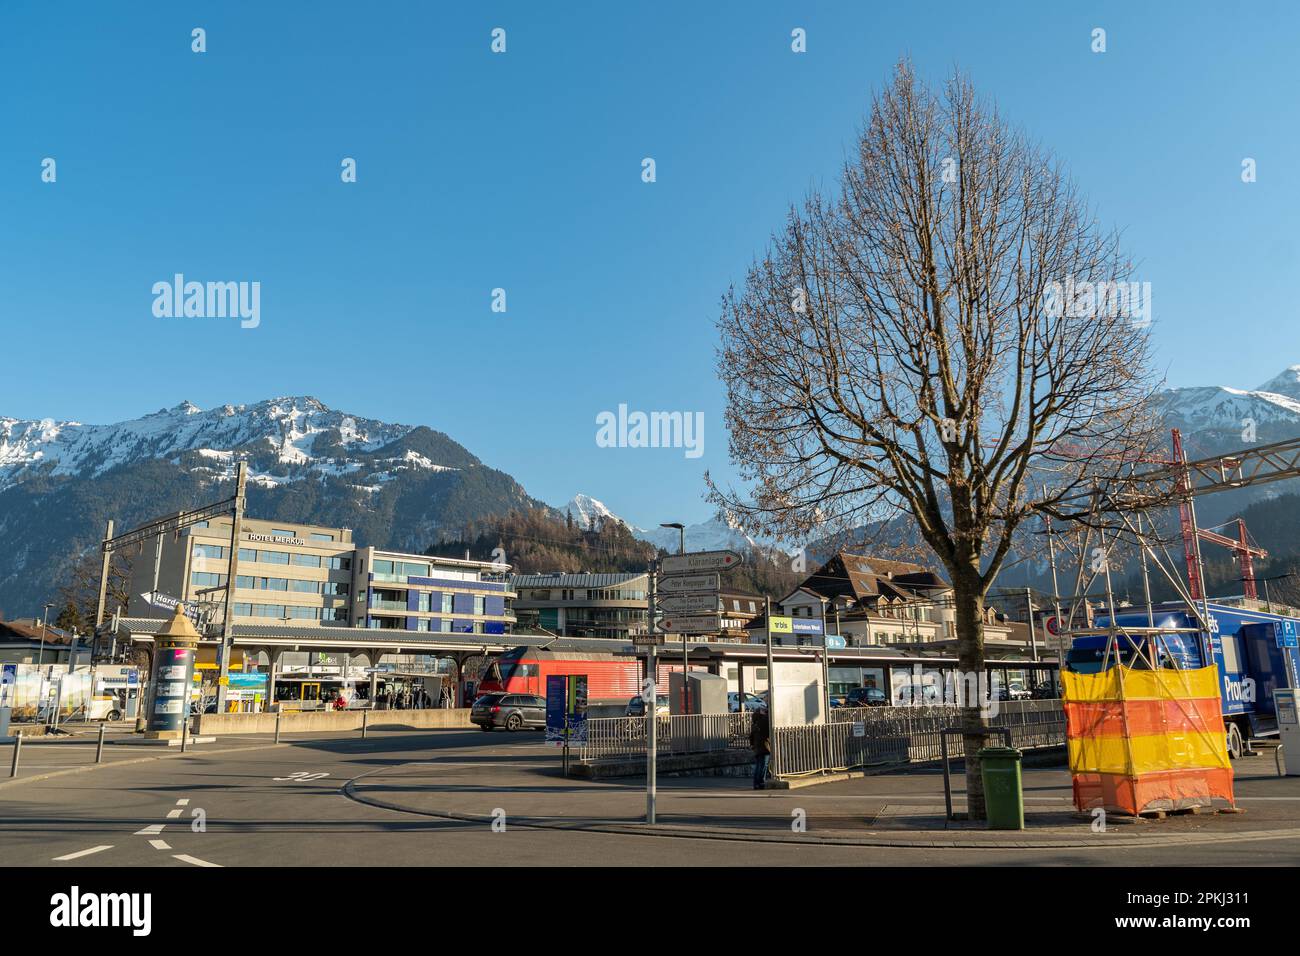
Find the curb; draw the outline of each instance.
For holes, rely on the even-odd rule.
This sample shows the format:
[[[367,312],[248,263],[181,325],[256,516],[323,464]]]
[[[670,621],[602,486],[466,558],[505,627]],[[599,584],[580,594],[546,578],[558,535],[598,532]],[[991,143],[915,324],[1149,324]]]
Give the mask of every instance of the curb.
[[[27,776],[0,780],[0,789],[41,781],[63,776],[82,773],[99,769],[173,759],[270,749],[289,745],[281,743],[193,752],[160,754],[152,756],[111,761]]]
[[[654,837],[811,845],[930,849],[1078,849],[1101,850],[1124,848],[1160,848],[1294,838],[1300,840],[1300,827],[1269,831],[1248,831],[1234,834],[1195,836],[1176,835],[1165,839],[1139,838],[1110,842],[1055,838],[988,841],[960,841],[938,837],[903,839],[873,835],[861,837],[808,836],[796,837],[729,828],[706,829],[660,824],[653,826],[603,823],[558,822],[545,818],[513,817],[508,825],[532,829],[589,832]],[[356,802],[387,810],[455,821],[490,825],[495,818],[479,814],[417,809],[359,793],[355,784],[370,774],[394,769],[390,766],[375,769],[348,780],[339,792]]]

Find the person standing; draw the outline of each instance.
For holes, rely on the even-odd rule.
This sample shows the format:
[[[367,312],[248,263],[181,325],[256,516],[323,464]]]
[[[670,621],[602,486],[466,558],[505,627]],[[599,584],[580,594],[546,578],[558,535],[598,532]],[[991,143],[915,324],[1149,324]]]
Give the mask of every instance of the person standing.
[[[764,788],[770,762],[770,726],[767,708],[755,709],[752,715],[749,741],[754,755],[753,789],[758,790]]]

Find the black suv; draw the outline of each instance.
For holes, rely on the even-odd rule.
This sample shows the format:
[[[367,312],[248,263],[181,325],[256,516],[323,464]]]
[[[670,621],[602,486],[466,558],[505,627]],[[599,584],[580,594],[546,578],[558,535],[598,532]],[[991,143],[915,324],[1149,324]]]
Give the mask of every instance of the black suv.
[[[546,729],[546,698],[530,695],[494,693],[482,696],[475,700],[471,709],[470,720],[484,731],[490,731],[502,726],[510,732],[526,728]]]
[[[861,707],[888,706],[889,701],[883,690],[873,687],[858,687],[849,691],[846,699],[845,706],[850,707]]]

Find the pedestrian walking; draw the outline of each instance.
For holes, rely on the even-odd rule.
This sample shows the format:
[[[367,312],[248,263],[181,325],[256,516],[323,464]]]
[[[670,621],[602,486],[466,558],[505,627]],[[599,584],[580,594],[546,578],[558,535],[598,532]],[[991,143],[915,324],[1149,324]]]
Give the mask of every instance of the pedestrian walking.
[[[754,711],[751,719],[750,742],[754,757],[753,789],[758,790],[764,788],[770,762],[770,725],[766,707]]]

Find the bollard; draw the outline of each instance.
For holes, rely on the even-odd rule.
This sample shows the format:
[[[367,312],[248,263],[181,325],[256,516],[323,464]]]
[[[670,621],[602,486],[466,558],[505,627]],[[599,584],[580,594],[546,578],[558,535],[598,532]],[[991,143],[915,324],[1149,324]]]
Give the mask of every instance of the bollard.
[[[183,753],[187,752],[188,730],[189,719],[187,716],[182,722],[182,728],[181,751]]]
[[[366,739],[368,735],[368,710],[362,710],[363,717],[361,731],[361,735],[362,739]]]
[[[100,723],[95,762],[97,764],[102,762],[102,757],[105,740],[106,724]]]
[[[10,777],[15,777],[17,776],[22,738],[22,734],[16,734],[15,738]]]
[[[277,710],[276,715],[274,738],[274,743],[280,743],[281,727],[281,721],[282,713]]]

